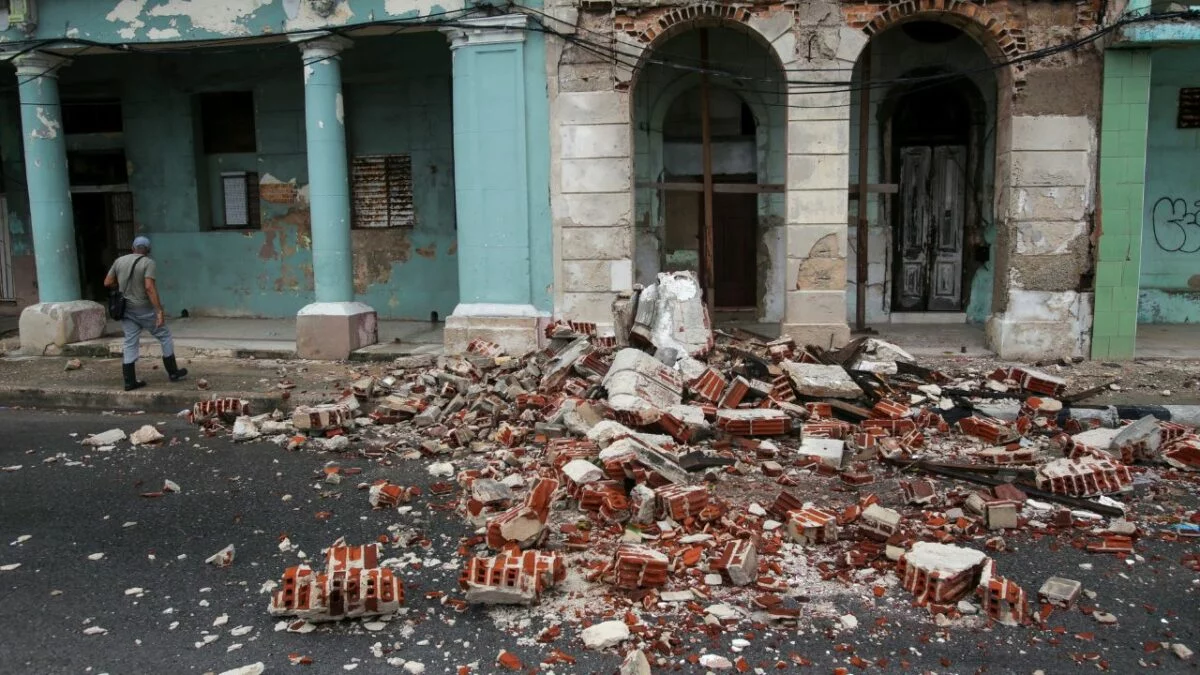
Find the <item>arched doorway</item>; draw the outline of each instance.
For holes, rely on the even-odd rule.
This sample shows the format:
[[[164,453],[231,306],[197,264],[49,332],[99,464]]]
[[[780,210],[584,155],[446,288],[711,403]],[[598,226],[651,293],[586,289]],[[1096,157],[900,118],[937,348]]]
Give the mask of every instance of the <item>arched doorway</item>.
[[[786,159],[785,128],[787,120],[782,72],[770,48],[744,26],[692,25],[664,39],[649,52],[637,74],[633,102],[635,197],[635,281],[648,285],[660,271],[692,270],[711,293],[718,320],[775,321],[782,320],[785,247],[783,182]],[[712,278],[707,280],[704,259],[708,224],[711,228]]]
[[[869,88],[867,181],[876,190],[868,194],[866,317],[868,323],[984,322],[990,314],[995,267],[993,202],[997,121],[997,82],[991,59],[979,42],[956,26],[936,20],[941,15],[929,14],[903,21],[872,37],[867,53],[871,60],[870,81],[864,85],[862,59],[855,68],[854,86]],[[862,108],[856,94],[851,112],[851,183],[858,182]],[[857,266],[849,266],[848,281],[857,285]],[[848,297],[848,316],[854,316],[855,297]]]

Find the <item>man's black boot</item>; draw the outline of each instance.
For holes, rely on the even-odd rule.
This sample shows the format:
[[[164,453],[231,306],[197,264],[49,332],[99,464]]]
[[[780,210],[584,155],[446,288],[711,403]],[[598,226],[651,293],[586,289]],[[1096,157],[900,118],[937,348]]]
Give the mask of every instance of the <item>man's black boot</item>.
[[[137,380],[136,373],[136,363],[123,364],[122,367],[124,382],[124,391],[131,391],[146,386],[146,382]]]
[[[178,368],[175,356],[163,356],[163,363],[169,377],[170,381],[174,382],[182,379],[188,375],[188,370]]]

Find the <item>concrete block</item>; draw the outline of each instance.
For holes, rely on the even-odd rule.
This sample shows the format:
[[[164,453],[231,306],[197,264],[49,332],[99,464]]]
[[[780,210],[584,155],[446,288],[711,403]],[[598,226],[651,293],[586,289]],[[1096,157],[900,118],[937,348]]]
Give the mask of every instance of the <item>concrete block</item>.
[[[1064,222],[1027,221],[1017,223],[1016,232],[1016,252],[1020,255],[1061,255],[1069,253],[1072,246],[1078,239],[1088,234],[1088,225],[1084,222]]]
[[[562,232],[561,253],[563,260],[611,260],[630,259],[632,255],[632,227],[586,227],[584,228],[564,228]]]
[[[351,352],[376,343],[378,339],[377,315],[374,309],[364,303],[347,302],[343,303],[313,303],[302,308],[297,316],[296,352],[300,358],[321,360],[343,360],[348,358]]]
[[[815,154],[845,155],[849,148],[849,122],[840,120],[812,120],[788,122],[788,155]]]
[[[863,391],[841,366],[783,361],[780,366],[791,380],[799,395],[822,398],[828,397],[854,399],[863,395]]]
[[[807,190],[844,189],[849,183],[849,159],[847,155],[825,155],[802,154],[798,155],[789,155],[787,159],[787,185]]]
[[[794,323],[787,321],[783,322],[780,327],[780,333],[782,337],[790,337],[798,344],[809,344],[818,345],[824,348],[834,348],[842,346],[850,341],[850,330],[844,319],[840,322],[826,323]]]
[[[560,162],[560,188],[563,193],[590,193],[595,192],[610,193],[628,191],[632,188],[632,161],[628,156],[619,158],[565,159]]]
[[[789,190],[786,194],[786,219],[789,224],[823,224],[847,222],[848,214],[848,189],[805,190]]]
[[[849,117],[850,95],[848,91],[828,91],[812,92],[800,90],[788,94],[788,112],[789,131],[796,123],[804,124],[827,121],[848,126]]]
[[[846,254],[848,229],[845,224],[790,224],[786,226],[787,256],[790,260],[803,259],[811,257],[821,257],[844,258]]]
[[[1093,184],[1090,153],[1079,151],[1013,151],[1011,155],[1011,185],[1016,187],[1031,186],[1076,186],[1087,187]]]
[[[92,301],[78,300],[74,301],[51,303],[40,303],[28,306],[21,313],[18,323],[21,351],[30,355],[45,355],[49,346],[60,348],[64,345],[98,338],[102,336],[107,320],[106,307]]]
[[[1051,187],[1031,187],[1015,189],[1015,202],[1012,212],[1013,217],[1024,220],[1053,221],[1079,221],[1084,219],[1093,205],[1093,191],[1083,187],[1053,186]]]
[[[607,158],[629,158],[632,153],[630,134],[631,125],[626,122],[617,124],[581,125],[564,125],[559,128],[560,152],[562,159]]]
[[[562,224],[566,226],[603,227],[628,226],[632,221],[633,199],[628,191],[616,193],[575,193],[556,195],[553,199],[554,218],[570,221]]]
[[[785,323],[807,324],[844,322],[846,317],[846,309],[845,292],[840,290],[828,291],[788,290],[787,294]]]
[[[540,348],[538,325],[539,318],[535,316],[485,316],[475,315],[467,316],[453,314],[446,319],[444,330],[444,348],[447,355],[464,354],[472,340],[481,339],[497,344],[509,355],[519,356]]]
[[[586,321],[611,325],[613,321],[612,306],[615,295],[611,292],[563,292],[561,303],[556,311],[557,315],[568,317],[575,321]]]
[[[562,265],[562,289],[567,292],[606,292],[611,290],[611,267],[612,261],[604,260],[563,260]]]
[[[604,124],[628,124],[630,120],[629,105],[629,94],[615,91],[602,91],[598,92],[578,92],[560,93],[554,101],[560,124],[575,125]]]
[[[839,40],[836,55],[837,59],[852,66],[858,60],[859,56],[869,40],[868,36],[862,31],[848,26],[840,26],[839,31]]]
[[[1014,116],[1012,120],[1011,141],[1013,150],[1019,151],[1028,150],[1067,150],[1092,151],[1095,145],[1096,133],[1091,121],[1087,116],[1064,116],[1045,115],[1041,116]]]

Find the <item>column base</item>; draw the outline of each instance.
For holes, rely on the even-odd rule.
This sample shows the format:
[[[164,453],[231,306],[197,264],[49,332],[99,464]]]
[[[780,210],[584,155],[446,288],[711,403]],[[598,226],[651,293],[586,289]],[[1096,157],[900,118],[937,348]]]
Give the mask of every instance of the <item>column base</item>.
[[[39,303],[27,307],[22,311],[19,321],[19,333],[22,353],[30,355],[57,355],[64,345],[98,338],[102,336],[107,322],[107,309],[96,302],[81,300],[63,302]]]
[[[296,351],[299,358],[318,360],[346,360],[353,351],[376,343],[378,339],[377,312],[367,304],[356,302],[318,302],[303,307],[297,315]]]
[[[451,315],[446,318],[444,330],[444,349],[447,354],[462,354],[472,339],[480,338],[498,344],[511,356],[520,356],[542,347],[541,328],[549,318],[531,305],[482,304],[459,304]]]
[[[851,337],[850,327],[845,323],[811,324],[781,323],[779,336],[792,338],[798,346],[815,345],[827,349],[836,349],[848,343]]]
[[[1091,339],[1092,293],[1067,292],[1014,291],[1010,294],[1008,312],[993,315],[986,321],[986,341],[988,347],[1004,360],[1032,360],[1063,357],[1090,356]]]

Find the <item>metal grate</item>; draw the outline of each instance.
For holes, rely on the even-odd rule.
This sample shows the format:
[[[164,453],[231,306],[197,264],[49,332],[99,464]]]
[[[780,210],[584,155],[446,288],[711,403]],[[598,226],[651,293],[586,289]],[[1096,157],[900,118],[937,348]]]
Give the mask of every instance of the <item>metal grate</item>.
[[[406,154],[355,156],[352,165],[352,189],[354,226],[361,228],[411,227],[416,223],[413,201],[411,156]]]
[[[223,223],[224,228],[257,228],[259,224],[258,176],[257,172],[223,172],[221,176],[224,214]]]
[[[110,241],[116,242],[119,248],[126,245],[134,239],[134,229],[133,196],[131,192],[118,192],[109,194],[110,221],[112,232]]]
[[[1191,88],[1181,88],[1179,94],[1177,128],[1184,129],[1195,129],[1200,128],[1200,86]]]

